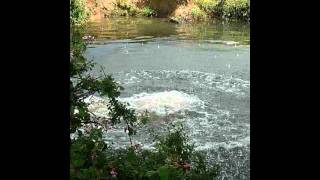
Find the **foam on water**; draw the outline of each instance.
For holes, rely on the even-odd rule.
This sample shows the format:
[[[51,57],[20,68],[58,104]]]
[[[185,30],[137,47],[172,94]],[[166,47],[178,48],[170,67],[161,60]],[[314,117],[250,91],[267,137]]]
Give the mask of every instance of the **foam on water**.
[[[184,81],[189,83],[194,86],[209,89],[215,91],[220,91],[229,93],[234,94],[238,96],[244,96],[248,93],[250,86],[250,81],[234,77],[221,74],[210,73],[195,71],[186,70],[174,71],[165,70],[155,71],[141,71],[135,70],[137,71],[123,72],[115,73],[115,77],[117,77],[122,84],[127,85],[131,85],[138,84],[142,83],[146,81],[163,81],[170,82],[174,85],[175,81],[180,82]]]
[[[194,107],[200,106],[204,104],[204,102],[199,99],[199,98],[195,96],[189,95],[185,93],[174,90],[170,91],[169,91],[150,93],[144,93],[136,94],[131,97],[126,98],[122,98],[121,101],[126,102],[128,102],[132,108],[139,112],[147,111],[156,113],[158,115],[174,114],[175,113],[180,112],[187,109],[191,109]]]
[[[192,110],[196,107],[200,107],[204,105],[204,102],[197,97],[181,92],[174,90],[169,91],[150,93],[145,93],[136,94],[130,97],[124,98],[119,98],[119,101],[125,103],[129,103],[129,108],[134,108],[138,113],[146,111],[150,112],[158,114],[156,115],[161,115],[172,114],[184,111],[185,110]],[[89,103],[88,109],[97,116],[108,117],[108,113],[109,111],[107,107],[108,99],[96,96],[90,96],[84,100],[87,103]]]
[[[149,111],[161,116],[184,112],[187,112],[182,114],[186,117],[179,120],[174,118],[173,121],[182,121],[189,129],[189,134],[192,138],[198,150],[213,149],[219,147],[231,148],[245,146],[250,144],[249,133],[250,127],[246,124],[233,123],[230,120],[233,116],[230,111],[212,107],[208,113],[203,101],[196,96],[173,90],[174,91],[169,91],[150,93],[144,93],[136,94],[130,97],[118,99],[123,102],[129,103],[129,107],[134,109],[138,112]],[[88,109],[97,116],[108,117],[107,99],[95,96],[90,96],[85,101],[90,104]],[[123,132],[123,130],[120,125],[118,129],[114,129],[107,132],[111,141],[115,137],[122,137],[124,142],[127,142],[127,134]],[[211,139],[216,139],[213,143]]]
[[[104,117],[108,117],[108,115],[109,111],[107,107],[108,101],[108,99],[92,95],[92,96],[87,97],[84,101],[84,102],[89,104],[88,109],[89,111],[93,113],[97,116]]]
[[[191,142],[195,144],[195,150],[210,152],[211,160],[222,166],[221,173],[218,179],[231,179],[235,177],[242,179],[249,177],[249,158],[250,132],[249,115],[250,81],[227,75],[185,70],[177,71],[169,71],[165,70],[155,71],[137,71],[121,72],[114,74],[115,80],[124,86],[125,90],[119,100],[124,103],[129,103],[129,107],[134,109],[138,112],[142,112],[146,110],[159,116],[173,115],[170,121],[182,123],[186,128],[190,137]],[[166,123],[155,121],[155,124],[151,123],[145,127],[141,127],[133,138],[133,142],[140,144],[143,149],[154,150],[154,145],[147,132],[147,128],[155,126],[158,133],[162,133],[165,128]],[[113,142],[112,146],[116,148],[123,148],[130,145],[129,137],[124,131],[122,125],[120,124],[104,133],[104,139],[109,143]],[[108,99],[103,97],[91,96],[84,101],[90,104],[88,109],[96,115],[105,117],[108,116]]]
[[[242,139],[238,139],[237,141],[221,142],[208,142],[203,145],[198,146],[194,149],[198,151],[209,150],[221,148],[221,147],[226,149],[230,149],[238,147],[244,147],[249,145],[250,143],[250,138],[249,136]]]

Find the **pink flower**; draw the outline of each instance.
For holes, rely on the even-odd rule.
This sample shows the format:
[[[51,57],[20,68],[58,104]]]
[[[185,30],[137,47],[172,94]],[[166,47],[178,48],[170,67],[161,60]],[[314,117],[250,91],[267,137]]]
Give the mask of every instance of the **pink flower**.
[[[113,176],[111,177],[116,177],[117,176],[117,172],[116,172],[115,168],[112,168],[111,172],[109,173]]]
[[[189,163],[185,163],[183,166],[184,169],[189,170],[190,170],[191,166]]]

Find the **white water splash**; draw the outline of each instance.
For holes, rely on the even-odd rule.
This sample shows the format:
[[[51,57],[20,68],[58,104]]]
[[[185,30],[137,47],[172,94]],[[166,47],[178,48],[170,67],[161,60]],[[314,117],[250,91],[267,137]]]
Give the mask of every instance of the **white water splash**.
[[[196,107],[200,107],[204,106],[204,102],[197,97],[179,91],[173,90],[174,91],[169,91],[150,93],[144,93],[136,94],[130,97],[124,98],[119,98],[119,101],[125,103],[129,103],[129,107],[134,109],[140,113],[146,111],[154,113],[160,115],[172,114],[186,110],[191,110]],[[108,107],[107,109],[108,99],[96,96],[91,96],[87,98],[86,97],[85,102],[89,104],[88,108],[90,112],[94,113],[96,116],[107,117],[109,112]]]
[[[87,97],[84,101],[84,102],[89,104],[88,106],[88,110],[97,116],[102,117],[109,117],[109,111],[107,106],[108,104],[108,99],[99,97],[97,96],[92,96],[94,95]]]
[[[124,85],[137,84],[145,82],[147,80],[156,82],[158,80],[162,80],[173,81],[177,81],[181,79],[187,82],[191,82],[193,86],[209,89],[214,91],[218,91],[230,93],[239,96],[246,96],[250,87],[250,81],[221,74],[209,73],[197,71],[184,70],[176,71],[164,70],[159,71],[136,71],[126,72],[123,77],[123,73],[117,73],[119,79]],[[229,65],[226,66],[229,67]]]
[[[201,151],[205,150],[216,149],[222,147],[226,149],[231,149],[237,147],[242,147],[250,145],[250,137],[245,137],[245,138],[237,140],[238,141],[221,142],[208,142],[203,145],[198,146],[194,149],[197,151]]]
[[[198,106],[201,106],[205,103],[198,98],[198,97],[190,95],[187,94],[182,92],[173,90],[174,91],[169,91],[150,93],[143,93],[137,94],[131,97],[119,99],[122,101],[130,104],[130,107],[134,108],[136,111],[141,112],[146,111],[155,113],[158,115],[172,114],[175,113],[180,112],[184,110],[191,109]]]

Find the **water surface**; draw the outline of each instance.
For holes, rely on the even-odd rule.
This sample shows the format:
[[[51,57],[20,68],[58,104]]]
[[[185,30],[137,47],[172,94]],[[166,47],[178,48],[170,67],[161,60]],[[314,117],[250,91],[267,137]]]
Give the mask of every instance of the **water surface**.
[[[249,179],[250,165],[250,41],[249,24],[212,22],[182,25],[169,23],[164,19],[134,18],[115,18],[89,24],[86,35],[92,35],[96,38],[91,42],[86,52],[86,56],[105,68],[105,72],[112,73],[114,77],[125,89],[122,93],[120,100],[128,103],[139,112],[147,110],[160,117],[170,115],[170,121],[179,122],[184,124],[197,150],[210,152],[210,160],[221,165],[222,169],[218,179]],[[134,137],[134,141],[141,144],[146,148],[152,148],[152,142],[146,134],[147,128],[156,127],[161,132],[168,122],[161,120],[138,129],[138,134]],[[111,130],[106,134],[106,141],[111,141],[117,138],[117,146],[124,146],[128,144],[128,139],[122,128]],[[106,108],[102,97],[96,97],[91,107],[97,114],[104,115]]]

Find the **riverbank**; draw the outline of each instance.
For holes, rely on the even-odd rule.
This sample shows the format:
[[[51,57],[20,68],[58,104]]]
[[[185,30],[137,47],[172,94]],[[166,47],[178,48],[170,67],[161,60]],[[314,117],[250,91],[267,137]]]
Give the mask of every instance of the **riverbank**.
[[[121,16],[132,16],[139,17],[139,16],[168,18],[171,22],[178,23],[183,23],[203,21],[213,19],[219,19],[228,20],[233,19],[245,21],[250,21],[250,4],[249,0],[87,0],[87,8],[91,10],[90,21],[94,21],[99,20],[106,18]]]

